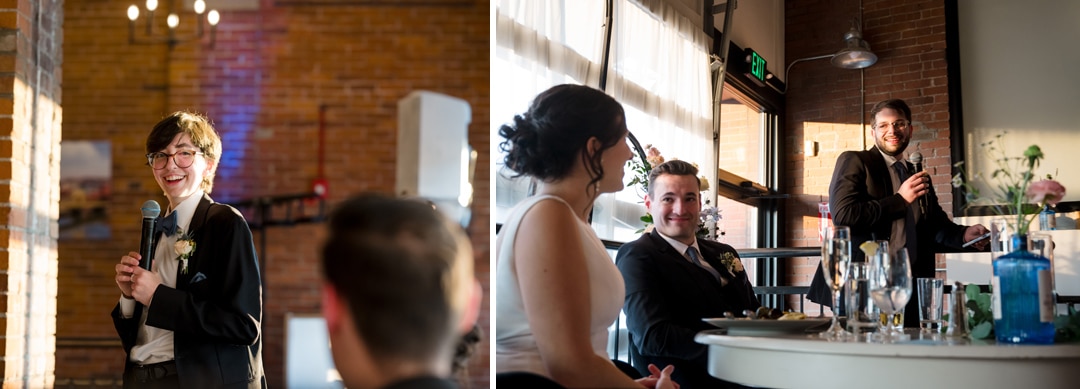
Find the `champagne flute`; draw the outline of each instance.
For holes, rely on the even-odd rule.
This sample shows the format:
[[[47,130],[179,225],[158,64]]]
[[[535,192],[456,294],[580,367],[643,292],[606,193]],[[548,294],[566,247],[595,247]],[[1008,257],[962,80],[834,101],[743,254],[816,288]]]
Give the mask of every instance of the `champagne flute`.
[[[904,308],[910,298],[912,287],[912,280],[908,254],[906,248],[898,248],[894,254],[888,248],[880,249],[871,259],[869,286],[871,296],[886,320],[882,320],[881,337],[882,341],[899,340],[906,336],[903,332],[895,329],[891,322],[896,320],[895,315]]]
[[[851,253],[850,227],[842,226],[834,226],[829,228],[823,241],[821,265],[827,283],[831,289],[833,300],[832,310],[833,314],[831,326],[825,331],[819,334],[820,337],[832,340],[843,340],[849,333],[839,325],[840,292],[848,277]]]

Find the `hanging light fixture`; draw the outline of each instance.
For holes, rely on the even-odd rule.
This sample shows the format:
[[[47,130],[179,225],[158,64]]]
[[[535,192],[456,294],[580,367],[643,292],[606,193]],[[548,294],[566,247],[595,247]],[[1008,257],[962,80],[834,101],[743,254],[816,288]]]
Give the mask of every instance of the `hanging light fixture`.
[[[158,7],[158,0],[146,0],[145,4],[146,16],[146,39],[137,39],[135,32],[137,21],[140,15],[140,9],[135,5],[130,5],[127,10],[127,16],[129,20],[129,44],[160,43],[167,43],[171,47],[184,42],[201,40],[204,34],[204,18],[202,14],[206,13],[205,20],[210,26],[210,48],[214,46],[216,34],[216,27],[220,20],[220,13],[216,10],[206,11],[206,4],[204,0],[194,0],[193,9],[196,15],[196,33],[188,36],[178,37],[176,31],[180,23],[180,16],[174,12],[170,12],[167,17],[168,34],[166,37],[158,38],[153,37],[153,19],[154,12]],[[175,0],[170,0],[170,11],[175,9]]]
[[[845,69],[862,69],[873,65],[878,59],[876,55],[870,50],[870,46],[863,38],[861,32],[857,29],[854,22],[852,27],[844,36],[845,47],[832,56],[831,62],[834,66]]]
[[[845,47],[835,53],[797,59],[789,63],[784,73],[784,89],[773,87],[782,93],[786,93],[786,88],[788,80],[788,75],[791,69],[796,63],[827,58],[831,59],[831,63],[836,67],[846,69],[863,69],[873,65],[878,59],[877,55],[872,52],[868,43],[862,39],[862,34],[856,26],[859,25],[858,18],[852,21],[852,27],[844,36]]]

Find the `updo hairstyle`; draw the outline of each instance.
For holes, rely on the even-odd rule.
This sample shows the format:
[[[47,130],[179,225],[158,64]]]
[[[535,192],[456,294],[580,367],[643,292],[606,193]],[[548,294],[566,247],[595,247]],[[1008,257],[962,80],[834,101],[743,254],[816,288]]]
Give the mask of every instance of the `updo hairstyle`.
[[[563,84],[551,88],[541,93],[534,99],[526,113],[515,116],[512,124],[503,124],[498,133],[506,140],[500,143],[500,149],[507,154],[504,160],[506,167],[515,172],[514,177],[525,175],[547,182],[558,180],[568,175],[577,158],[581,158],[590,174],[590,186],[602,179],[604,174],[601,162],[602,151],[614,146],[622,140],[627,131],[624,110],[615,99],[598,90],[581,85]],[[590,157],[585,150],[590,137],[596,137],[602,144],[601,149]]]

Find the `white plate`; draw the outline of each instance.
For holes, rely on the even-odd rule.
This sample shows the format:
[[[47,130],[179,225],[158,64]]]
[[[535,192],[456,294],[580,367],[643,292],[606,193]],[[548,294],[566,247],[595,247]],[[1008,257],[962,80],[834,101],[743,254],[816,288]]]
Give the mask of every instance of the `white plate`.
[[[801,320],[771,320],[767,319],[757,320],[753,320],[742,318],[731,319],[725,318],[707,318],[702,320],[719,328],[727,328],[727,335],[770,335],[792,333],[802,333],[811,328],[824,325],[830,322],[830,318],[809,318]]]

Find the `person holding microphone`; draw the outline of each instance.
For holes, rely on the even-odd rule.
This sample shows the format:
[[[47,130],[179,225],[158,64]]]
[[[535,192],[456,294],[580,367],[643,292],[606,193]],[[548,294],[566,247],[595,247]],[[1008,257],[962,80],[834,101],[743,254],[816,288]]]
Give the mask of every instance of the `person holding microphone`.
[[[912,162],[922,163],[921,153],[915,158],[913,152],[906,161],[903,155],[914,133],[911,110],[902,99],[889,99],[877,103],[870,112],[872,132],[876,145],[868,150],[843,152],[837,159],[829,189],[829,200],[834,225],[850,227],[852,234],[851,247],[858,247],[864,242],[876,239],[889,239],[891,249],[907,248],[913,278],[934,278],[936,274],[935,254],[944,250],[986,250],[988,241],[984,240],[965,247],[965,242],[971,242],[989,231],[982,225],[965,226],[954,223],[940,206],[928,172],[918,169]],[[819,266],[811,283],[808,298],[815,303],[832,306],[830,290]],[[913,291],[905,318],[905,327],[919,327],[917,291]],[[865,258],[861,250],[852,250],[852,262],[864,262]]]
[[[245,219],[235,208],[213,201],[209,196],[222,150],[221,139],[206,117],[195,113],[175,112],[156,124],[146,139],[147,164],[168,201],[168,207],[155,225],[149,259],[134,251],[125,255],[115,267],[115,281],[122,294],[111,315],[127,357],[123,378],[123,388],[266,388],[262,359],[262,283],[251,232]],[[141,262],[153,260],[149,271],[139,266]]]

